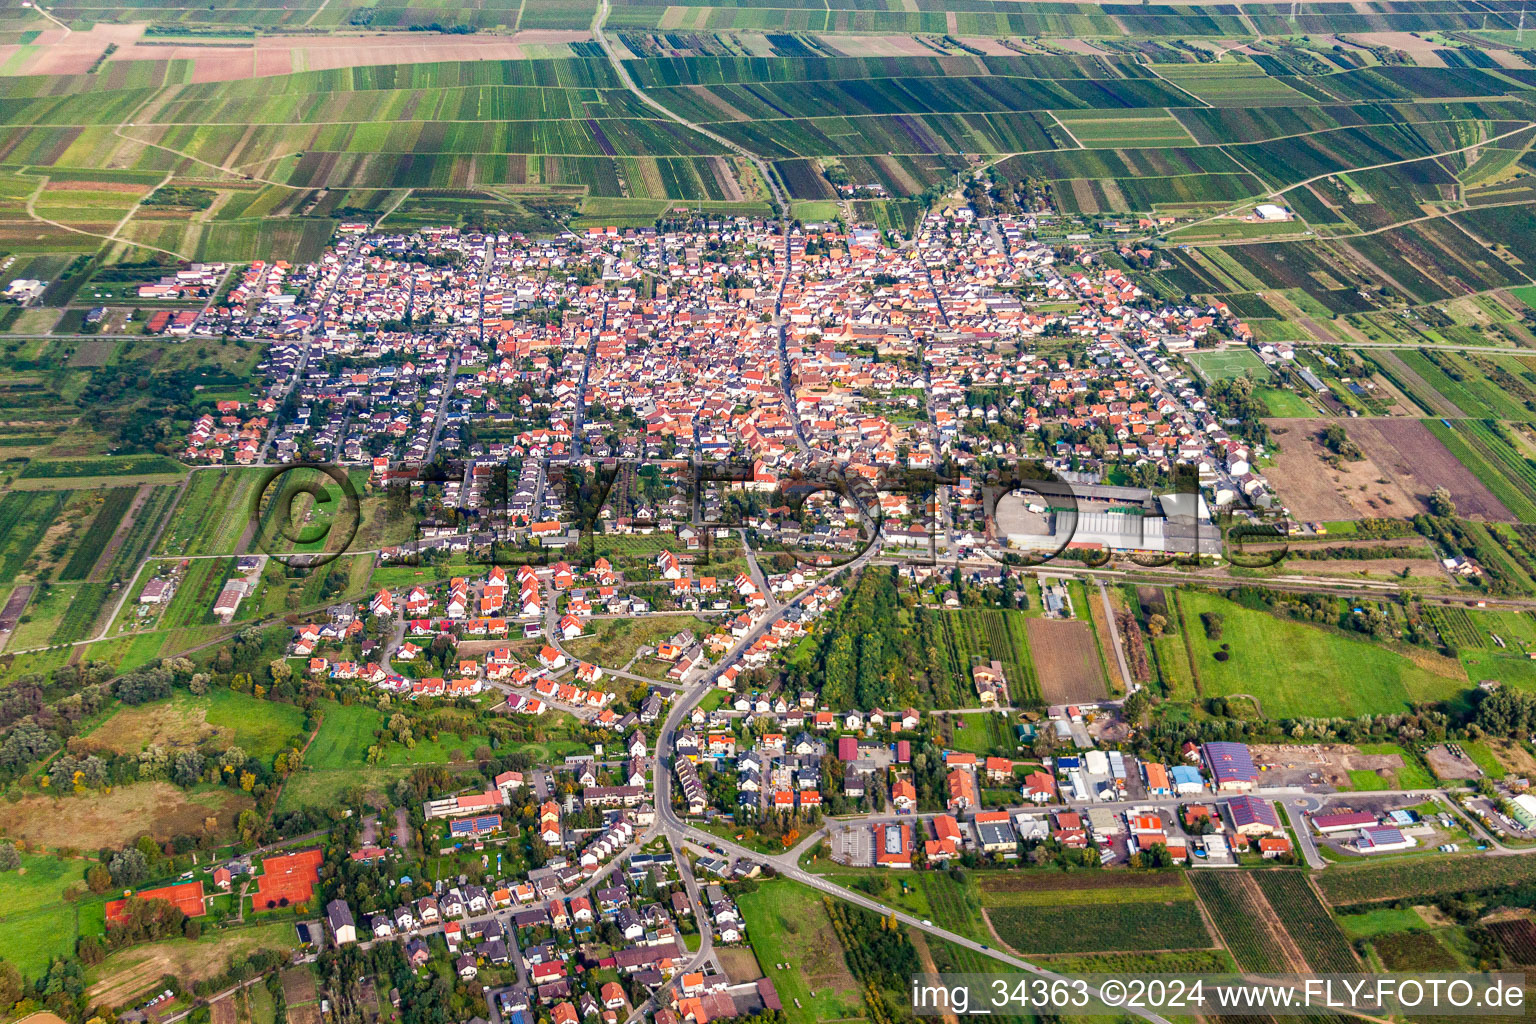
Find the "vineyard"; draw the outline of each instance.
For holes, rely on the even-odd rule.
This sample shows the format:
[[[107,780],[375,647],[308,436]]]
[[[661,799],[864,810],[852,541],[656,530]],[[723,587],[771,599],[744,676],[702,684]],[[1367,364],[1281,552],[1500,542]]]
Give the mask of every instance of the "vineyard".
[[[1360,970],[1359,963],[1342,931],[1318,898],[1304,875],[1294,871],[1274,870],[1257,872],[1253,876],[1285,929],[1302,953],[1311,969],[1321,973],[1350,973]]]
[[[1425,616],[1439,634],[1442,640],[1447,646],[1457,649],[1489,646],[1485,636],[1475,627],[1468,612],[1462,608],[1427,605],[1425,609]]]
[[[13,581],[36,551],[45,533],[63,508],[69,496],[68,491],[13,491],[0,498],[0,579]]]
[[[159,549],[163,553],[175,555],[233,554],[250,521],[253,493],[261,471],[234,469],[221,469],[217,471],[205,470],[194,474],[163,535]]]
[[[1432,932],[1412,931],[1379,936],[1371,942],[1387,971],[1453,971],[1459,969],[1460,965],[1452,953]]]
[[[106,570],[106,574],[111,577],[125,577],[134,570],[147,551],[150,540],[159,524],[164,520],[178,492],[177,485],[163,485],[152,488],[147,498],[138,511]]]
[[[108,583],[82,583],[77,588],[72,599],[59,624],[50,638],[50,642],[56,644],[71,643],[88,637],[103,603],[108,595]]]
[[[970,687],[972,663],[976,660],[997,660],[1002,664],[1010,697],[1015,705],[1040,702],[1039,686],[1027,638],[1026,621],[1020,612],[993,609],[966,609],[961,611],[935,613],[942,624],[944,652],[952,676],[961,682],[962,687]]]
[[[993,886],[988,878],[982,885],[982,904],[987,907],[1048,906],[1127,904],[1139,902],[1163,902],[1192,899],[1194,894],[1184,883],[1181,873],[1168,872],[1151,875],[1141,875],[1116,872],[1086,877],[1103,878],[1114,884],[1101,884],[1063,888],[1030,885],[1014,887]],[[1076,880],[1084,875],[1061,875]]]
[[[1529,966],[1536,965],[1536,923],[1526,919],[1517,919],[1486,924],[1485,928],[1495,939],[1510,961],[1521,966]]]
[[[90,573],[133,501],[138,488],[132,487],[109,489],[97,514],[78,542],[70,558],[59,574],[59,580],[84,580]]]
[[[974,890],[967,884],[955,881],[948,873],[936,872],[915,873],[909,884],[915,884],[927,900],[931,918],[943,927],[980,941],[987,941],[985,925],[981,922],[980,911]]]
[[[1536,864],[1526,857],[1447,858],[1441,857],[1389,863],[1377,863],[1359,866],[1337,866],[1319,874],[1318,883],[1326,900],[1335,907],[1414,897],[1427,902],[1436,896],[1524,884],[1536,880]]]
[[[1202,904],[1210,915],[1225,944],[1243,970],[1258,973],[1286,973],[1291,966],[1277,939],[1263,923],[1252,898],[1255,894],[1248,888],[1246,875],[1233,872],[1200,871],[1191,873],[1190,878]]]
[[[1029,906],[1007,906],[987,910],[987,915],[1000,938],[1017,952],[1043,954],[1210,948],[1211,940],[1205,929],[1196,903],[1192,899],[1167,902],[1151,901],[1097,904],[1088,912],[1080,905]]]
[[[1189,898],[1182,873],[1171,871],[1150,872],[1152,873],[1080,872],[1072,873],[1050,872],[988,873],[981,876],[981,887],[985,893],[1034,892],[1076,892],[1092,890],[1133,888],[1147,890],[1176,889],[1180,892],[1167,896],[1157,895],[1144,898]]]

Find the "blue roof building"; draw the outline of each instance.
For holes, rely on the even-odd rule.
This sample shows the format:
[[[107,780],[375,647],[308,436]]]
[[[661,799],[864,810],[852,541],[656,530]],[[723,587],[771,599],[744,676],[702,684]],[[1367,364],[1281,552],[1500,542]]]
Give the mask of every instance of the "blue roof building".
[[[1247,745],[1242,743],[1218,741],[1206,743],[1203,748],[1204,756],[1215,783],[1216,791],[1246,791],[1254,788],[1258,778],[1258,772]]]

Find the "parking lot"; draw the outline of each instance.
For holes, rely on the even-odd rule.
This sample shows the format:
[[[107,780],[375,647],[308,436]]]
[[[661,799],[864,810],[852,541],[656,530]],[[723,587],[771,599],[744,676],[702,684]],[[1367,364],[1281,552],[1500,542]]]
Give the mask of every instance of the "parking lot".
[[[867,825],[842,828],[834,831],[831,838],[833,859],[839,862],[855,866],[870,866],[874,864],[873,835],[871,828]]]

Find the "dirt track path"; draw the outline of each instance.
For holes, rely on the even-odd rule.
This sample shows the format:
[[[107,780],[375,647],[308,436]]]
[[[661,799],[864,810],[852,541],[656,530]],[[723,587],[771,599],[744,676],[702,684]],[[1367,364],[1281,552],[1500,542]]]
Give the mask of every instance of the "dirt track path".
[[[150,484],[141,484],[127,512],[119,523],[113,535],[103,549],[87,577],[88,581],[101,582],[106,572],[127,538],[156,485]]]
[[[1236,875],[1244,892],[1244,896],[1254,911],[1256,921],[1275,939],[1276,947],[1287,962],[1287,973],[1306,974],[1310,970],[1304,956],[1278,918],[1273,908],[1248,872],[1239,870]]]
[[[1432,415],[1450,418],[1467,418],[1465,413],[1426,381],[1423,377],[1410,367],[1393,350],[1380,350],[1373,353],[1373,357],[1391,365],[1394,372],[1400,374],[1410,385],[1415,393],[1425,398],[1434,408],[1429,410]]]

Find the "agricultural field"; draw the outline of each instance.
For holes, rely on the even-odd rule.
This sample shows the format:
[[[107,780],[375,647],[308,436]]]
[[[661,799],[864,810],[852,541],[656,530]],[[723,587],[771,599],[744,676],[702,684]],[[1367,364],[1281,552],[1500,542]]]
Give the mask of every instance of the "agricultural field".
[[[1456,698],[1468,685],[1459,663],[1413,650],[1398,651],[1334,628],[1308,624],[1250,608],[1205,591],[1187,591],[1180,594],[1181,630],[1194,656],[1194,668],[1205,696],[1245,694],[1255,697],[1266,717],[1350,716],[1406,710],[1412,702]],[[1221,616],[1221,640],[1212,640],[1201,624],[1204,613]]]
[[[220,468],[195,471],[162,534],[158,550],[163,553],[181,555],[237,554],[240,542],[250,525],[255,491],[266,471],[258,469]]]
[[[1426,408],[1447,410],[1451,419],[1463,419],[1480,414],[1490,414],[1498,420],[1524,422],[1536,421],[1536,414],[1526,403],[1536,404],[1536,371],[1515,356],[1462,353],[1447,351],[1405,350],[1392,353],[1417,377],[1403,381],[1414,400]]]
[[[1333,867],[1319,875],[1317,881],[1324,898],[1333,906],[1352,906],[1412,897],[1430,899],[1434,897],[1528,883],[1536,874],[1536,866],[1525,864],[1523,857],[1484,858],[1424,857],[1390,863],[1381,862]]]
[[[1087,621],[1032,618],[1027,621],[1028,632],[1042,683],[1042,697],[1047,704],[1057,704],[1093,701],[1107,696],[1107,686],[1097,641],[1091,625]]]
[[[981,902],[985,918],[1000,939],[1019,953],[1051,954],[1211,948],[1212,942],[1204,927],[1192,891],[1187,887],[1182,873],[1097,877],[1092,884],[1072,875],[1035,878],[1025,875],[988,876],[982,883]]]
[[[1536,522],[1536,463],[1522,454],[1512,441],[1511,428],[1495,420],[1447,420],[1424,420],[1425,425],[1467,469],[1471,471],[1521,523]]]
[[[1027,620],[1022,612],[993,609],[962,609],[960,610],[931,612],[942,629],[943,655],[947,658],[951,677],[957,680],[965,705],[975,706],[977,699],[971,676],[972,667],[979,662],[1000,661],[1007,681],[1011,700],[1017,704],[1039,701],[1039,681],[1031,654]]]
[[[859,986],[844,962],[843,950],[818,892],[783,879],[761,884],[754,892],[740,894],[737,901],[761,972],[774,981],[785,1007],[785,1017],[793,1024],[816,1024],[828,1020],[865,1020],[864,1006]]]

